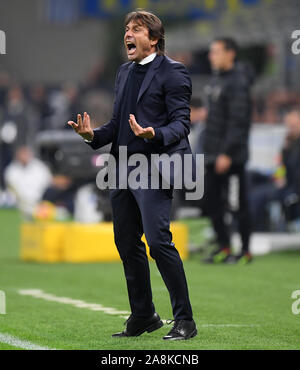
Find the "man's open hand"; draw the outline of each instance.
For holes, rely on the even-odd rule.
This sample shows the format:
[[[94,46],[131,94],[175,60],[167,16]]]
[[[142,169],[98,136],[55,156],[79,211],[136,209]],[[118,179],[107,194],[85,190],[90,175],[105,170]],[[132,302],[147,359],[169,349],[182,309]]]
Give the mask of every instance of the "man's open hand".
[[[80,113],[77,116],[77,123],[76,123],[72,121],[68,121],[68,125],[69,125],[73,128],[75,132],[81,136],[86,140],[91,141],[93,140],[94,134],[90,124],[90,116],[86,113],[88,112],[84,112],[83,119],[82,121],[82,117]]]
[[[135,135],[141,138],[146,139],[153,139],[155,135],[155,131],[154,131],[153,127],[142,128],[136,121],[135,116],[132,114],[130,114],[129,117],[129,123],[131,128]]]

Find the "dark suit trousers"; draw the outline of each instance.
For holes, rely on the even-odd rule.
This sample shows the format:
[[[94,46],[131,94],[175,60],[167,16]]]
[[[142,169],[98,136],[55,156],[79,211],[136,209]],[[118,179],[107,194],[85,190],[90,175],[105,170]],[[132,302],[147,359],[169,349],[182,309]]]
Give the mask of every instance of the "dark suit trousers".
[[[174,319],[192,319],[192,311],[189,299],[187,284],[182,262],[178,252],[172,240],[172,235],[169,229],[170,223],[170,214],[172,198],[172,189],[134,189],[122,189],[110,190],[110,196],[112,207],[115,242],[123,263],[132,314],[137,317],[149,317],[156,311],[152,299],[152,294],[150,282],[150,274],[148,260],[145,249],[145,244],[140,240],[144,232],[150,250],[150,255],[154,259],[169,292],[173,311]]]

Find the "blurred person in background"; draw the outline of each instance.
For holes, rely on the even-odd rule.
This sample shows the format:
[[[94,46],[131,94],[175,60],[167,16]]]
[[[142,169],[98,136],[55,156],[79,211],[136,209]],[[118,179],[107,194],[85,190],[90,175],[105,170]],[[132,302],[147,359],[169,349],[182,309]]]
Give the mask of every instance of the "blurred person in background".
[[[210,46],[209,58],[214,75],[206,89],[208,104],[208,112],[203,139],[203,146],[205,158],[205,187],[204,198],[205,210],[211,220],[217,239],[217,249],[203,262],[210,263],[226,262],[231,263],[247,263],[253,260],[249,252],[250,224],[250,217],[248,203],[248,194],[246,185],[245,166],[248,156],[248,140],[251,116],[250,86],[253,78],[252,71],[247,74],[247,69],[236,63],[237,45],[233,39],[227,38],[218,38],[213,41]],[[242,247],[240,254],[236,256],[231,255],[230,236],[230,227],[226,221],[226,215],[228,211],[228,196],[230,179],[236,178],[237,197],[238,203],[235,208],[235,212],[238,224],[238,230],[241,237]]]
[[[68,129],[69,127],[64,125],[66,121],[76,119],[78,109],[80,112],[81,103],[78,86],[75,84],[70,82],[66,82],[58,89],[53,91],[49,96],[49,103],[51,111],[51,115],[47,120],[49,123],[47,129],[57,130],[61,129]]]
[[[14,84],[7,89],[4,105],[0,112],[0,173],[1,187],[5,189],[5,184],[3,176],[5,169],[13,159],[16,149],[21,146],[28,146],[32,148],[38,128],[38,116],[32,106],[27,100],[24,95],[23,89],[19,84]]]
[[[4,175],[6,186],[15,195],[18,208],[28,217],[32,217],[35,208],[42,198],[44,192],[51,183],[52,181],[52,174],[46,165],[38,159],[34,157],[32,150],[29,147],[23,146],[16,151],[14,160],[8,166],[5,171]]]
[[[75,199],[77,192],[80,188],[86,184],[86,180],[75,179],[68,175],[61,173],[54,173],[52,182],[49,187],[48,186],[42,197],[42,200],[52,204],[56,207],[59,214],[58,217],[64,219],[70,218],[74,212],[75,203]]]
[[[96,89],[85,92],[81,99],[82,103],[82,106],[85,106],[87,111],[91,112],[91,116],[93,116],[93,120],[91,122],[92,128],[96,128],[100,124],[96,122],[106,122],[110,119],[112,112],[112,108],[111,110],[113,100],[113,96],[105,90],[100,89]]]
[[[264,182],[250,189],[250,206],[254,231],[265,231],[267,207],[273,201],[278,201],[281,205],[283,210],[286,214],[288,221],[300,219],[300,108],[293,108],[285,115],[284,120],[287,132],[283,148],[281,154],[281,162],[277,170],[272,177],[266,177]]]
[[[83,81],[82,88],[85,91],[98,90],[98,89],[106,91],[111,92],[111,84],[107,83],[105,76],[107,73],[106,69],[108,64],[106,60],[97,60],[92,66],[85,77]]]
[[[38,128],[37,120],[38,118],[35,110],[30,102],[26,98],[22,86],[18,84],[15,84],[8,89],[4,108],[1,115],[2,127],[2,131],[7,131],[6,140],[7,143],[13,143],[16,148],[22,145],[28,145],[30,146],[34,144],[34,138]],[[8,129],[10,125],[11,130]],[[7,125],[7,130],[5,128]]]
[[[52,112],[48,100],[48,95],[46,87],[42,84],[40,82],[29,87],[29,97],[33,107],[35,109],[38,116],[38,130],[44,130],[48,128],[47,125],[47,118],[49,118]]]
[[[5,100],[8,88],[9,88],[11,81],[10,74],[9,76],[8,72],[3,69],[2,70],[0,65],[0,109],[4,107],[5,104]]]
[[[192,96],[190,103],[190,110],[191,130],[189,136],[189,140],[191,148],[193,155],[198,154],[203,154],[203,137],[206,115],[207,117],[207,109],[204,107],[203,102],[200,96]],[[184,186],[183,189],[174,189],[172,206],[171,219],[175,220],[179,217],[178,212],[179,209],[186,206],[189,207],[191,206],[191,202],[185,199],[186,188]],[[203,198],[193,201],[193,207],[198,208],[203,214],[203,210],[202,203]]]
[[[190,108],[191,128],[191,132],[189,136],[190,145],[194,154],[203,154],[203,136],[205,124],[205,121],[207,117],[207,110],[204,106],[201,98],[194,95],[191,99]]]

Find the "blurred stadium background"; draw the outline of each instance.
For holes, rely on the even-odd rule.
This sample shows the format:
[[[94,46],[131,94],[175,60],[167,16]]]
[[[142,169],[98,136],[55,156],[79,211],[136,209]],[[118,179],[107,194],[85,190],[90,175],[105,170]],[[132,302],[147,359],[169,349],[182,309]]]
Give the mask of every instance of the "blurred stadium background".
[[[29,248],[39,249],[43,243],[55,243],[61,225],[68,226],[82,224],[96,228],[112,220],[106,191],[98,191],[95,183],[97,155],[107,151],[109,147],[95,153],[76,136],[66,123],[76,119],[76,114],[85,111],[90,113],[94,127],[107,121],[111,114],[115,73],[119,65],[125,61],[122,43],[124,14],[138,6],[157,13],[165,23],[167,55],[187,65],[193,84],[193,97],[199,100],[205,110],[205,87],[212,74],[208,59],[209,44],[217,36],[231,36],[240,44],[239,60],[250,68],[254,77],[252,92],[253,110],[250,144],[249,176],[251,183],[249,198],[261,182],[285,182],[285,171],[279,158],[286,134],[285,115],[292,106],[300,109],[300,56],[292,53],[292,33],[299,28],[300,4],[298,0],[200,0],[196,1],[152,0],[12,0],[0,3],[0,29],[6,34],[6,53],[0,56],[0,287],[7,294],[7,315],[0,315],[0,331],[51,348],[82,349],[161,349],[160,332],[125,343],[110,340],[110,333],[119,329],[122,320],[119,316],[85,310],[20,294],[21,290],[39,289],[59,297],[69,297],[129,311],[121,264],[112,262],[88,264],[61,264],[62,257],[44,257],[35,253],[27,255],[27,261],[19,259],[22,241]],[[173,221],[186,226],[188,242],[182,241],[191,295],[200,335],[188,344],[165,344],[166,349],[267,349],[299,349],[299,318],[291,312],[291,292],[300,288],[299,274],[300,240],[300,187],[287,200],[270,202],[264,210],[263,223],[255,227],[250,249],[256,257],[253,264],[247,266],[202,266],[200,256],[212,247],[213,236],[209,221],[202,215],[199,203],[183,202],[180,194],[175,194]],[[163,284],[152,262],[151,266],[155,300],[164,318],[170,318],[169,304]],[[195,121],[190,137],[194,150],[203,124]],[[96,315],[107,318],[107,327],[101,327]],[[58,228],[45,237],[47,227],[54,223]],[[239,249],[239,242],[233,231],[233,247]],[[10,344],[2,344],[0,338],[0,349],[13,348]],[[29,260],[49,261],[53,264],[33,263]],[[99,248],[105,249],[104,241],[99,238]]]

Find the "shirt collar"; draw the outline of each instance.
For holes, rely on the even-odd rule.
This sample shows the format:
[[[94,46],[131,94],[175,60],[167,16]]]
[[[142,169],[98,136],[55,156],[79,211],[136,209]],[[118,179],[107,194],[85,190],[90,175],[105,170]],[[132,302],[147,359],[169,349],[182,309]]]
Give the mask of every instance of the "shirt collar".
[[[153,61],[157,54],[156,52],[155,52],[151,54],[146,57],[139,62],[138,64],[143,65],[144,65]]]

